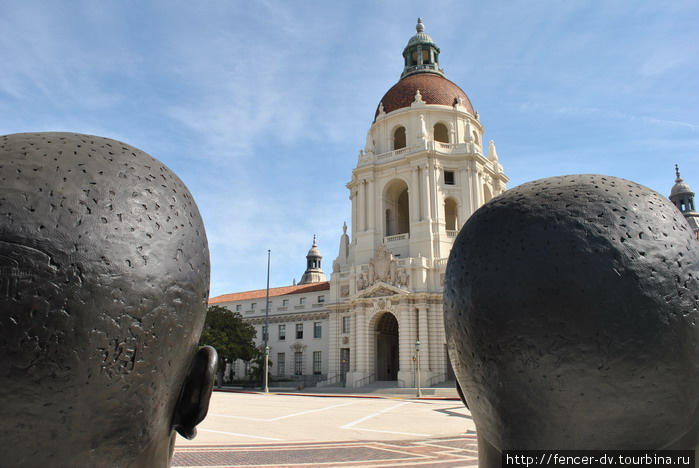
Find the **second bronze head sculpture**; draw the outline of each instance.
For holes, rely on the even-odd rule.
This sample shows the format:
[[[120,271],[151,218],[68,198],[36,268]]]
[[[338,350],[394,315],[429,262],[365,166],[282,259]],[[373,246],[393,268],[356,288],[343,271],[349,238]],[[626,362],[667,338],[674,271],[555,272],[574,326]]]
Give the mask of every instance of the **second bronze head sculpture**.
[[[618,178],[595,175],[577,175],[538,180],[514,188],[479,209],[463,227],[453,247],[447,269],[444,293],[447,341],[456,376],[478,429],[480,466],[499,466],[502,450],[553,449],[698,449],[699,439],[699,246],[681,213],[665,197],[641,185]]]
[[[187,188],[166,166],[140,150],[120,142],[95,136],[61,133],[7,135],[0,138],[0,383],[0,439],[7,448],[2,464],[15,467],[169,467],[175,431],[192,438],[196,426],[205,416],[213,382],[216,357],[212,348],[196,349],[206,311],[209,281],[209,254],[202,220]]]

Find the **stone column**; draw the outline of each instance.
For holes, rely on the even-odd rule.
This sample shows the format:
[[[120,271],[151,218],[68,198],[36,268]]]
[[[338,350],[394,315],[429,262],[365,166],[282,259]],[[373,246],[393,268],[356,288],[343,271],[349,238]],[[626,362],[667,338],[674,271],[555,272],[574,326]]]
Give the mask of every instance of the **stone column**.
[[[420,177],[422,184],[420,191],[420,195],[422,204],[422,208],[421,212],[423,220],[427,220],[431,218],[429,209],[430,201],[430,179],[427,165],[420,168],[421,172]]]
[[[402,380],[406,386],[412,386],[413,368],[412,356],[414,352],[415,342],[412,341],[413,333],[411,333],[411,321],[408,305],[401,305],[398,315],[399,321],[399,366],[398,379]]]
[[[429,202],[430,217],[434,222],[438,222],[438,213],[436,205],[437,186],[436,169],[434,162],[431,158],[428,162],[428,176],[429,186],[430,204]]]
[[[350,330],[351,331],[349,339],[350,357],[350,372],[356,372],[357,370],[358,344],[357,329],[357,317],[356,313],[350,316],[351,323]]]
[[[377,200],[375,195],[376,187],[375,179],[371,178],[368,182],[368,195],[367,199],[368,207],[368,222],[367,229],[376,229],[376,209]]]
[[[350,191],[350,197],[352,209],[351,212],[351,238],[350,243],[356,239],[357,225],[357,214],[358,206],[356,192],[354,187]]]
[[[479,179],[478,177],[477,170],[474,168],[471,173],[471,194],[473,201],[473,211],[477,210],[481,206],[480,199]]]
[[[367,337],[366,311],[363,309],[355,313],[356,321],[356,351],[355,353],[356,371],[365,374],[367,373],[367,345],[368,347]]]
[[[419,185],[418,168],[414,167],[411,171],[411,185],[410,192],[411,222],[416,222],[421,220],[421,211],[419,191]]]
[[[419,338],[421,345],[421,371],[429,371],[431,367],[431,355],[429,331],[430,333],[428,322],[428,308],[423,306],[418,308],[419,319]]]
[[[460,226],[456,226],[458,231],[463,225],[469,216],[473,213],[472,200],[469,192],[470,186],[469,174],[465,168],[461,168],[458,172],[458,183],[460,184],[461,196],[462,200],[460,205],[459,222]]]
[[[337,328],[337,322],[339,315],[336,310],[329,310],[328,325],[328,377],[331,378],[336,375],[339,377],[340,370],[339,363],[339,347]],[[293,374],[293,353],[290,353],[290,356],[288,356],[286,366],[291,366],[286,369],[287,374]],[[287,334],[294,333],[296,332],[293,330],[287,330]]]

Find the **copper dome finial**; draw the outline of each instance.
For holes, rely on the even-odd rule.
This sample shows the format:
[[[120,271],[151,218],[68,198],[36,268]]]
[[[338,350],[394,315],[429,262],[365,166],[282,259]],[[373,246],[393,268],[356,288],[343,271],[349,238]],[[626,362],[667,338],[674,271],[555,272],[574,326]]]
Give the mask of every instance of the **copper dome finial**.
[[[419,33],[423,33],[424,31],[424,25],[421,19],[422,18],[418,18],[416,27],[416,31]]]

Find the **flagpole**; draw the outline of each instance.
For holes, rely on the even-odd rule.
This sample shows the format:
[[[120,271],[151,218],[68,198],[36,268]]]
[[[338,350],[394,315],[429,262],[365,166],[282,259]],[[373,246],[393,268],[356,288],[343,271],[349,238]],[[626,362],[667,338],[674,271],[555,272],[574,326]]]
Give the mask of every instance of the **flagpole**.
[[[270,268],[270,264],[271,250],[268,250],[268,257],[267,280],[266,294],[265,313],[265,333],[263,333],[265,358],[264,365],[264,392],[269,394],[268,379],[269,355],[268,337],[269,339],[269,286]]]

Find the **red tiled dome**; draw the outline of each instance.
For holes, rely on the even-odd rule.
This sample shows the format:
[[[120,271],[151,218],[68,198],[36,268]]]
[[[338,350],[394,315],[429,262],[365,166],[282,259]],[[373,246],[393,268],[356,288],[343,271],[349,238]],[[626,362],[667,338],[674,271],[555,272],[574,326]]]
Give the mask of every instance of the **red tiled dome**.
[[[462,104],[472,116],[474,111],[470,101],[466,94],[455,84],[441,75],[430,73],[419,73],[407,76],[391,87],[381,100],[385,112],[388,113],[401,108],[409,107],[414,100],[416,92],[419,88],[423,101],[427,104],[432,104],[453,106],[459,96],[462,98]],[[374,117],[378,116],[379,110],[378,106]]]

